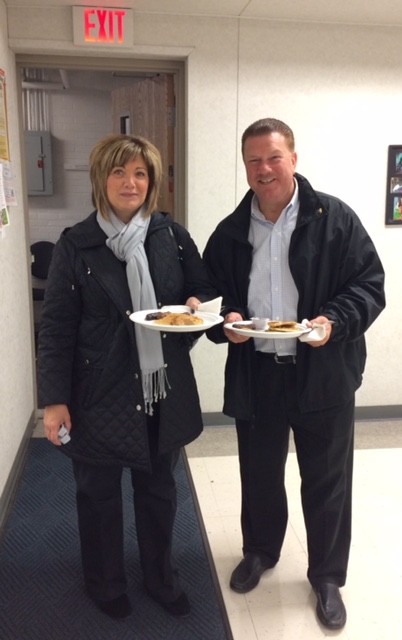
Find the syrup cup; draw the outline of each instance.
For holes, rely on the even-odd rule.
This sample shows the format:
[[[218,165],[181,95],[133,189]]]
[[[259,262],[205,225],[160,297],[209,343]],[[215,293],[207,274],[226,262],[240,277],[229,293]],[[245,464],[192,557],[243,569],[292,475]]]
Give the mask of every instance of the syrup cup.
[[[267,330],[268,328],[268,318],[264,318],[252,317],[251,320],[256,330],[263,331]]]

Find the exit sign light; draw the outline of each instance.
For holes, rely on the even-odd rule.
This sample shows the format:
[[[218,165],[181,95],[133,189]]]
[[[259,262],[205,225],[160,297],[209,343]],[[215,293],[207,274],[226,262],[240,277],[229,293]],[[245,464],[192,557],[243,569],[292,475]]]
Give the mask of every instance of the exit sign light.
[[[132,10],[123,8],[93,7],[83,7],[73,6],[73,22],[74,44],[82,46],[88,46],[119,47],[131,47],[133,44],[133,19]]]

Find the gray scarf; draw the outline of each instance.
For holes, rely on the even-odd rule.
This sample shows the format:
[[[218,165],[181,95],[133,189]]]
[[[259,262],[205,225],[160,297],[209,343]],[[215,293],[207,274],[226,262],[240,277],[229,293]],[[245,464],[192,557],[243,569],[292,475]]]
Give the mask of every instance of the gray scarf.
[[[124,224],[113,212],[109,211],[110,223],[97,212],[97,220],[101,228],[108,237],[106,244],[119,260],[126,262],[126,273],[134,312],[135,311],[157,308],[157,303],[146,254],[144,244],[150,220],[150,217],[143,217],[147,207],[144,205],[136,214],[128,224]],[[166,397],[166,388],[168,384],[163,356],[161,337],[159,332],[149,330],[135,323],[135,333],[141,371],[143,391],[145,403],[145,411],[152,416],[152,403]]]

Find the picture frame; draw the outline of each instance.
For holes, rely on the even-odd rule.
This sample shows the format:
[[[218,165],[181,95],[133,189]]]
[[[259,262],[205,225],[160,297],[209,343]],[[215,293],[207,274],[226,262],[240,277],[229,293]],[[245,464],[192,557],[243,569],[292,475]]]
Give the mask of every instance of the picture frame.
[[[386,203],[385,224],[392,226],[402,225],[402,144],[400,145],[389,145],[388,150],[387,187],[386,194]]]

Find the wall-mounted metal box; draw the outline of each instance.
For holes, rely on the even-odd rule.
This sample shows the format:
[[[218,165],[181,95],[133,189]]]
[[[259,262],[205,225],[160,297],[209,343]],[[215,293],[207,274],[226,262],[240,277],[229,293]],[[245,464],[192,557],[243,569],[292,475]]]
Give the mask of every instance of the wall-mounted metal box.
[[[27,176],[27,191],[29,196],[40,195],[53,195],[52,159],[51,152],[51,134],[47,131],[24,131],[25,141],[26,166]]]

